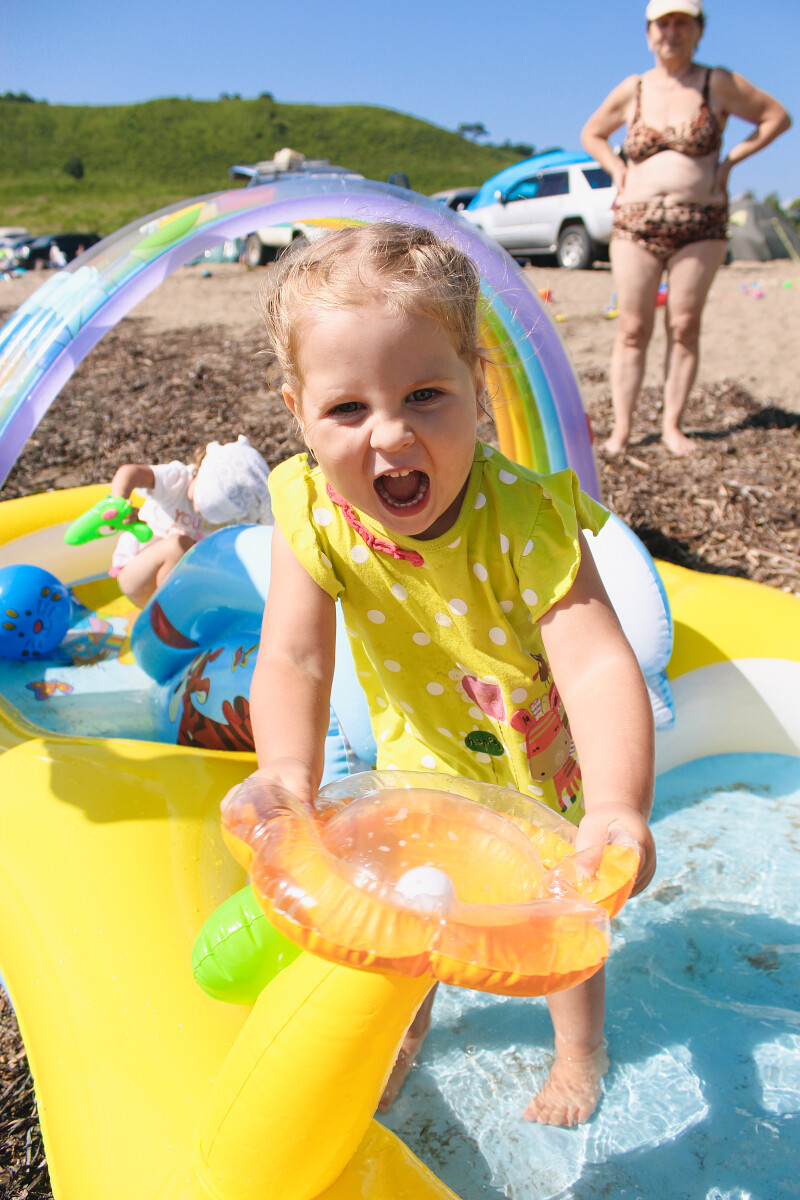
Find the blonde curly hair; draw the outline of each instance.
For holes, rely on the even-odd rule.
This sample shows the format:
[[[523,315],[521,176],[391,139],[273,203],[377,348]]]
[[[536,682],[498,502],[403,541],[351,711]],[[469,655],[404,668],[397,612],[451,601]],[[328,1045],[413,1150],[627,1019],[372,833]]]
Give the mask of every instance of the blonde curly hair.
[[[265,324],[268,345],[287,384],[294,391],[300,390],[299,341],[313,308],[362,304],[367,293],[378,294],[397,314],[414,313],[428,316],[442,325],[460,358],[471,363],[486,356],[479,342],[480,276],[472,259],[428,229],[409,224],[380,222],[336,230],[312,241],[301,239],[281,256],[276,271],[258,295],[257,305]]]

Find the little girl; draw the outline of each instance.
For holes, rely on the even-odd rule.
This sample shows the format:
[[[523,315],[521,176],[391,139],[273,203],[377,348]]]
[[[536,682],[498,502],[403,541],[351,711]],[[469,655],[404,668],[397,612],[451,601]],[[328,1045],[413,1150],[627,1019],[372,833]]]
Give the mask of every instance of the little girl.
[[[481,779],[539,797],[578,826],[578,848],[598,843],[618,829],[635,838],[642,855],[636,891],[647,886],[655,868],[655,850],[647,824],[653,789],[653,732],[650,705],[638,664],[618,624],[580,530],[599,530],[606,512],[581,493],[571,470],[543,478],[476,440],[484,390],[485,358],[478,342],[479,278],[470,259],[429,232],[412,226],[375,224],[337,231],[283,258],[263,305],[268,337],[286,381],[282,391],[314,460],[304,453],[276,467],[269,480],[275,521],[271,581],[251,695],[251,711],[260,778],[310,802],[320,782],[334,660],[336,600],[342,603],[357,671],[369,704],[380,769],[433,770]],[[555,1032],[556,1058],[547,1081],[524,1114],[528,1119],[561,1125],[585,1121],[595,1108],[607,1062],[603,1045],[604,983],[603,974],[548,999]],[[390,1106],[429,1026],[432,993],[413,1020],[380,1107]]]
[[[142,491],[147,496],[138,514],[140,520],[152,529],[154,536],[145,543],[139,542],[131,531],[121,533],[113,554],[110,574],[117,578],[121,590],[139,607],[143,606],[188,549],[216,529],[228,524],[267,522],[271,516],[268,486],[269,467],[243,434],[236,441],[225,444],[213,442],[196,454],[194,463],[190,465],[177,461],[154,465],[127,463],[117,469],[111,484],[110,495],[128,499],[133,490]]]

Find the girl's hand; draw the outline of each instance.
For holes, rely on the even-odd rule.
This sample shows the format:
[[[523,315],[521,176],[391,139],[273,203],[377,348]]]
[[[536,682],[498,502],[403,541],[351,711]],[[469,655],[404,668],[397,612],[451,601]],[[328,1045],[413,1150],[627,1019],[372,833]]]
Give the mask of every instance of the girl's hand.
[[[636,895],[647,887],[652,879],[656,865],[656,852],[654,840],[646,820],[637,809],[620,802],[608,802],[592,807],[579,824],[576,842],[576,852],[606,842],[622,841],[626,844],[635,843],[640,853],[640,866],[631,895]]]
[[[298,801],[310,806],[316,795],[316,789],[310,768],[306,763],[294,758],[277,759],[252,773],[240,784],[229,790],[221,802],[220,809],[224,816],[240,798],[239,791],[243,784],[252,785],[260,790],[267,801],[275,790],[287,792]]]

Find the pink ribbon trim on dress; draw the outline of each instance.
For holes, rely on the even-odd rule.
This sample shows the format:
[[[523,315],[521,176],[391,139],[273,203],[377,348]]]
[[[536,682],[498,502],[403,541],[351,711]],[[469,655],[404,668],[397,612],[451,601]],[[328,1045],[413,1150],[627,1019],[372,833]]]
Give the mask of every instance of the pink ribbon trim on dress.
[[[398,560],[409,562],[412,566],[424,566],[424,558],[416,551],[403,549],[386,539],[376,536],[359,521],[352,506],[332,488],[330,484],[326,482],[326,491],[329,497],[341,510],[346,521],[359,535],[370,549],[387,554]]]

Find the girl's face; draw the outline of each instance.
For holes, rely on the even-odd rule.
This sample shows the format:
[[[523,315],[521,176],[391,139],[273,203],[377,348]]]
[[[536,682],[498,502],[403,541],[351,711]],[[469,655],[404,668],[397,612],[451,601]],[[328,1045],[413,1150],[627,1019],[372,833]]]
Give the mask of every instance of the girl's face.
[[[478,398],[483,388],[484,366],[480,358],[469,364],[459,357],[444,329],[433,319],[420,314],[394,314],[378,296],[355,306],[313,310],[299,339],[299,393],[284,385],[285,402],[300,422],[305,440],[331,486],[356,508],[397,534],[426,539],[440,537],[455,523],[467,487],[477,436]]]

